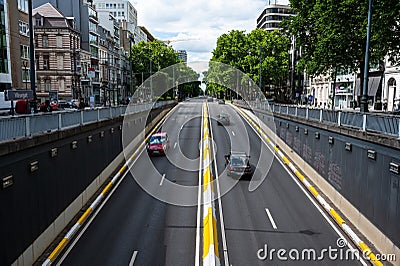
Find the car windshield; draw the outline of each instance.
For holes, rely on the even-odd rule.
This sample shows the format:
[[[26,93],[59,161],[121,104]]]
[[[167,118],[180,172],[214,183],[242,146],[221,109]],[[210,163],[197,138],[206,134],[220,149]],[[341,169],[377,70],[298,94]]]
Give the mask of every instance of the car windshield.
[[[165,139],[165,137],[159,136],[153,136],[149,139],[151,140],[149,141],[151,145],[156,144],[160,144],[164,143]]]
[[[231,161],[231,165],[234,166],[246,166],[247,164],[247,158],[245,157],[232,157]]]

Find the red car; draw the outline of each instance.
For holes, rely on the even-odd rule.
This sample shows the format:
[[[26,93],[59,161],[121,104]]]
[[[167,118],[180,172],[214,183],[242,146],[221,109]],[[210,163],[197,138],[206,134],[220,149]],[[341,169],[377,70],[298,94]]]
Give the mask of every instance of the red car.
[[[58,110],[58,104],[53,102],[49,103],[43,102],[40,106],[40,111],[44,112],[48,112]]]
[[[166,132],[161,132],[151,135],[147,145],[147,150],[150,155],[165,155],[166,152],[169,147],[169,143],[168,136]]]

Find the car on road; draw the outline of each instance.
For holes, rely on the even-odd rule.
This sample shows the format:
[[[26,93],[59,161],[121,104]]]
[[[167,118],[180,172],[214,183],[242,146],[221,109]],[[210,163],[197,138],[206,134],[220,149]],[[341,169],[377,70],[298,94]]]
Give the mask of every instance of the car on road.
[[[227,175],[241,178],[239,177],[251,176],[253,172],[253,170],[250,163],[250,156],[248,155],[244,152],[229,152],[231,153],[225,155],[225,164],[227,167]]]
[[[218,115],[217,120],[218,125],[230,125],[230,118],[228,114],[223,113]]]
[[[218,102],[220,104],[225,104],[225,100],[223,99],[219,99]]]
[[[147,144],[147,150],[150,156],[151,155],[165,155],[169,147],[169,141],[168,136],[166,132],[159,132],[151,135]]]
[[[61,109],[76,109],[79,107],[74,103],[72,102],[60,101],[58,103],[58,108]]]
[[[43,102],[42,104],[41,102],[39,109],[41,110],[39,111],[45,112],[49,112],[58,110],[58,103],[54,102],[48,102],[50,103]]]

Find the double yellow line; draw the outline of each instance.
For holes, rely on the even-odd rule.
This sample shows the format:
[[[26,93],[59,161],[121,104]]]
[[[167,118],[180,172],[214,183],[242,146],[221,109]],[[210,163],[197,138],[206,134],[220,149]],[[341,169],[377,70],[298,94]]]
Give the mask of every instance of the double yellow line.
[[[211,169],[211,164],[212,160],[210,148],[211,144],[212,144],[210,136],[209,124],[207,105],[203,104],[203,134],[202,138],[203,142],[203,156],[202,160],[203,178],[203,244],[203,265],[220,265],[220,257],[218,247],[218,236],[217,232],[214,196],[213,175]]]

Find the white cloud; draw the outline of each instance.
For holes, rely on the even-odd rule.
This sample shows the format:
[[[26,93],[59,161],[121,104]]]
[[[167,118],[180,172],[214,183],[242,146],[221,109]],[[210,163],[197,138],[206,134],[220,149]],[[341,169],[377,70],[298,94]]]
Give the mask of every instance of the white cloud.
[[[155,0],[136,0],[134,4],[138,12],[138,25],[144,25],[156,38],[173,40],[180,39],[194,39],[188,41],[172,42],[173,49],[183,49],[188,51],[188,61],[208,61],[212,56],[211,52],[215,48],[217,39],[222,34],[234,29],[239,30],[244,30],[249,32],[256,27],[256,20],[268,1],[260,0],[250,0],[246,1],[240,0],[194,0],[190,1],[174,0],[167,1]],[[276,3],[288,4],[288,0],[281,0]]]

